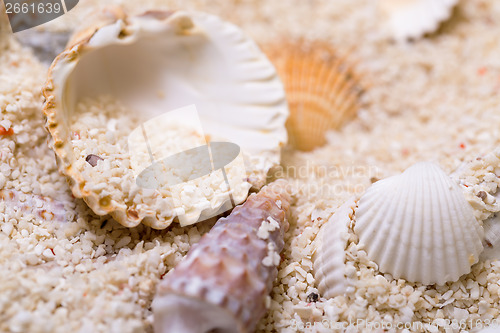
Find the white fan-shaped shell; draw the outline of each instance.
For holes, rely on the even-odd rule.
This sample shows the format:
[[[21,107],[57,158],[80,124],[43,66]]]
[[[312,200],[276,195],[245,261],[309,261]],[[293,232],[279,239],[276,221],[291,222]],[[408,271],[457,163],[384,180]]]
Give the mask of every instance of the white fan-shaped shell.
[[[348,227],[354,213],[355,204],[354,197],[347,201],[338,209],[321,229],[315,240],[314,266],[315,278],[318,284],[318,290],[323,297],[327,298],[331,298],[345,293],[347,286],[347,280],[345,274],[345,248],[347,243],[348,233]]]
[[[483,248],[482,243],[483,230],[474,217],[472,208],[466,200],[460,188],[436,164],[424,162],[413,165],[401,174],[377,182],[370,187],[360,199],[356,213],[355,231],[358,235],[360,244],[364,245],[369,258],[377,263],[381,272],[392,274],[396,278],[403,278],[412,282],[420,282],[424,284],[443,284],[450,281],[455,281],[462,275],[470,272],[471,265],[477,262]]]
[[[437,30],[441,22],[445,21],[451,16],[453,7],[457,4],[458,0],[379,0],[380,7],[388,18],[388,26],[395,40],[403,40],[413,38],[419,38],[427,33],[431,33]]]
[[[138,110],[146,120],[162,115],[169,111],[193,104],[197,109],[205,136],[237,144],[250,160],[247,167],[247,178],[252,185],[260,188],[265,182],[267,171],[280,162],[280,149],[287,141],[285,122],[288,115],[284,89],[273,66],[253,41],[246,37],[239,28],[212,15],[199,12],[176,12],[151,12],[136,17],[116,18],[97,28],[90,28],[77,35],[75,44],[58,56],[51,68],[44,94],[46,101],[44,111],[47,117],[47,127],[54,140],[52,144],[59,160],[60,169],[70,180],[73,193],[76,197],[82,197],[98,215],[110,214],[121,223],[130,227],[143,222],[160,229],[167,227],[179,213],[175,211],[159,212],[153,207],[146,207],[133,216],[127,213],[128,203],[120,202],[105,206],[101,205],[97,196],[82,190],[83,179],[81,173],[71,166],[76,160],[71,141],[70,123],[78,120],[78,104],[85,99],[106,95],[111,95],[133,110]],[[183,218],[183,224],[194,223],[204,216],[212,216],[229,203],[229,198],[206,210],[196,208],[190,215]],[[242,202],[248,193],[244,192],[236,204]],[[158,219],[159,215],[169,217],[165,220]]]

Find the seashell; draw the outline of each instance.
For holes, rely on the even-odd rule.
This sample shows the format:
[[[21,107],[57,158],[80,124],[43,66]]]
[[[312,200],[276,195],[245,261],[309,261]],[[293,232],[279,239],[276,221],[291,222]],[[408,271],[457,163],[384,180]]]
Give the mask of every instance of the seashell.
[[[195,245],[190,250],[185,258],[174,270],[169,272],[159,284],[157,293],[152,304],[155,332],[253,332],[258,321],[266,311],[266,297],[270,292],[277,275],[277,267],[280,261],[279,254],[284,246],[284,233],[288,227],[287,216],[290,204],[290,197],[285,180],[278,180],[262,189],[258,194],[252,194],[243,205],[236,207],[228,217],[220,219],[211,230]]]
[[[7,205],[12,207],[17,210],[32,214],[38,218],[42,219],[44,221],[51,221],[63,223],[67,221],[66,216],[66,211],[64,207],[64,203],[47,197],[25,193],[13,190],[0,190],[0,203],[3,202]]]
[[[342,205],[332,216],[325,225],[323,225],[315,240],[315,253],[313,257],[314,265],[315,278],[318,283],[318,290],[323,297],[330,298],[340,295],[344,295],[347,287],[347,282],[345,274],[345,249],[347,245],[348,227],[352,219],[356,205],[354,198],[351,198]]]
[[[250,185],[260,189],[265,182],[267,171],[280,162],[280,149],[287,141],[285,122],[288,115],[284,90],[274,68],[253,41],[244,36],[239,28],[216,17],[205,13],[180,11],[172,12],[152,11],[139,16],[129,17],[119,10],[111,9],[97,17],[97,22],[75,34],[65,51],[58,56],[50,68],[47,82],[43,92],[45,98],[44,113],[47,119],[46,126],[52,138],[51,146],[55,151],[60,171],[68,178],[74,196],[84,200],[97,215],[110,214],[120,223],[131,228],[142,222],[156,229],[166,228],[173,221],[181,220],[183,225],[194,223],[230,208],[232,194],[236,205],[247,197]],[[158,205],[154,206],[143,200],[142,188],[120,189],[127,199],[105,197],[110,185],[100,183],[89,186],[93,180],[85,179],[78,167],[86,159],[75,153],[71,128],[83,118],[77,106],[89,99],[97,99],[103,96],[111,96],[128,107],[119,115],[135,123],[136,133],[147,124],[158,129],[155,119],[195,103],[203,129],[192,148],[206,144],[206,138],[216,138],[220,141],[237,144],[245,158],[243,176],[235,175],[242,184],[237,194],[234,188],[215,198],[202,198],[201,202],[190,200],[192,207],[179,207],[165,202],[173,192],[154,190],[147,192],[159,196]],[[212,187],[219,188],[219,183],[214,184],[204,178]],[[178,144],[186,141],[184,137],[178,136]]]
[[[401,174],[374,183],[361,197],[355,214],[356,220],[354,229],[359,237],[359,243],[365,247],[368,257],[377,263],[381,272],[389,273],[395,278],[403,278],[411,282],[419,282],[425,284],[442,284],[456,280],[461,276],[470,272],[472,265],[477,262],[483,247],[481,243],[483,236],[483,229],[475,219],[472,208],[466,200],[459,186],[435,164],[425,162],[414,165]]]
[[[68,46],[76,45],[82,43],[87,43],[87,40],[91,39],[100,29],[108,25],[112,25],[118,21],[127,21],[127,16],[121,7],[117,6],[108,6],[93,14],[92,20],[90,20],[81,24],[71,37],[68,42]]]
[[[379,6],[382,12],[387,16],[388,20],[387,25],[392,34],[393,38],[400,41],[410,39],[416,39],[421,37],[425,34],[435,32],[443,21],[448,20],[452,14],[453,8],[458,2],[458,0],[379,0]]]
[[[325,144],[326,140],[325,135],[328,130],[338,129],[346,122],[355,117],[359,108],[360,96],[363,90],[360,83],[360,77],[353,69],[352,65],[347,62],[345,58],[338,56],[331,46],[326,43],[318,42],[307,43],[301,42],[288,44],[265,48],[266,53],[276,68],[285,86],[290,113],[286,126],[288,131],[290,144],[297,149],[308,151]]]
[[[481,260],[500,260],[500,215],[496,214],[491,217],[487,219],[483,222],[484,234],[483,243],[484,249],[480,256]]]
[[[10,25],[9,19],[3,2],[1,0],[0,2],[0,50],[4,49],[5,48],[9,45],[9,41],[12,34],[12,31]]]

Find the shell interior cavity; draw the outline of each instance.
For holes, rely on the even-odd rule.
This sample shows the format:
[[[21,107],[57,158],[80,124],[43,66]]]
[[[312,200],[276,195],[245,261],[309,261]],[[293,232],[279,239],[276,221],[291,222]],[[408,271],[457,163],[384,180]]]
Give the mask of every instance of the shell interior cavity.
[[[244,201],[251,185],[258,188],[264,184],[267,171],[280,161],[280,147],[287,142],[285,123],[288,113],[284,89],[273,66],[252,40],[248,39],[239,28],[212,15],[199,12],[149,12],[132,18],[111,12],[106,14],[106,20],[77,34],[68,48],[56,58],[49,72],[48,82],[44,90],[47,127],[53,138],[53,145],[62,172],[69,177],[74,196],[82,197],[97,214],[110,214],[123,225],[134,226],[142,222],[156,228],[165,228],[176,218],[185,226],[207,218],[228,208],[231,190],[235,205]],[[179,174],[164,187],[138,186],[132,177],[137,177],[145,170],[154,175],[158,168],[147,169],[156,162],[177,154],[215,141],[233,143],[238,149],[230,148],[231,152],[242,150],[226,167],[202,178]],[[172,122],[174,110],[186,117],[183,121]],[[96,155],[94,166],[84,163],[89,154]],[[202,174],[194,165],[183,171]],[[126,176],[113,170],[126,170]],[[194,107],[197,118],[190,118]],[[218,161],[226,161],[227,157],[220,157]]]
[[[440,23],[450,18],[454,6],[457,4],[458,0],[379,0],[379,6],[388,18],[388,27],[391,32],[394,39],[399,40],[414,39],[422,37],[425,34],[435,32],[438,28]]]
[[[316,239],[316,250],[313,258],[314,262],[315,279],[318,281],[318,289],[322,296],[326,298],[331,298],[336,296],[345,294],[347,286],[347,280],[345,274],[345,249],[347,244],[348,234],[348,227],[353,215],[356,204],[353,197],[347,201],[338,209],[321,229]]]
[[[422,162],[412,166],[401,174],[374,183],[361,197],[355,214],[356,218],[355,231],[359,238],[359,243],[365,247],[368,257],[377,263],[381,272],[389,273],[395,278],[403,278],[411,282],[419,282],[425,284],[442,284],[456,280],[461,276],[470,272],[472,265],[477,262],[482,249],[483,229],[475,219],[472,208],[465,198],[459,186],[434,163]]]

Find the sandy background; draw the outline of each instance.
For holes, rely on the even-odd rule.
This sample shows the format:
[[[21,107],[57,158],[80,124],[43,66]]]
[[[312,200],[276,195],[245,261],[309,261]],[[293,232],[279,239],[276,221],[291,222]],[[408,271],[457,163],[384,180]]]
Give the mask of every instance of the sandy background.
[[[351,52],[350,57],[371,87],[364,95],[358,118],[339,131],[330,133],[328,145],[307,154],[285,149],[282,162],[299,191],[278,280],[273,291],[271,309],[259,326],[259,332],[294,332],[294,324],[326,320],[343,323],[358,319],[377,321],[421,323],[414,331],[437,332],[436,320],[464,319],[468,330],[473,329],[472,319],[483,323],[499,315],[499,268],[497,263],[479,263],[473,267],[473,272],[444,287],[426,287],[381,275],[352,240],[350,264],[356,270],[354,295],[309,303],[306,296],[316,291],[311,262],[311,243],[319,228],[338,206],[353,194],[362,192],[374,179],[396,174],[417,161],[428,160],[439,163],[449,174],[464,162],[489,153],[499,144],[500,119],[498,94],[500,87],[500,2],[479,0],[461,1],[450,20],[437,33],[412,43],[394,43],[386,36],[375,1],[366,0],[308,1],[246,1],[240,0],[184,1],[82,1],[72,13],[47,25],[49,31],[64,30],[88,19],[99,6],[110,3],[122,4],[129,11],[136,12],[151,8],[195,9],[210,12],[237,24],[260,44],[275,43],[298,37],[325,40],[342,53]],[[14,137],[0,137],[0,188],[47,196],[64,201],[68,222],[57,224],[45,221],[0,201],[0,332],[150,332],[152,319],[150,305],[158,279],[180,261],[189,249],[212,225],[203,223],[187,228],[172,227],[164,232],[141,226],[128,230],[106,217],[95,216],[82,201],[72,198],[64,179],[57,171],[53,154],[47,146],[47,135],[43,125],[40,90],[45,80],[46,67],[13,42],[8,51],[0,51],[0,125],[14,128]]]

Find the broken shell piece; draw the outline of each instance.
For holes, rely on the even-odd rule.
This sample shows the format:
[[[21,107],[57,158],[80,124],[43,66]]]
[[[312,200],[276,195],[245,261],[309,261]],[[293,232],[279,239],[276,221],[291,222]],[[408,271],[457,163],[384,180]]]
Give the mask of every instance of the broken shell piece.
[[[28,214],[33,214],[35,217],[44,221],[53,221],[62,223],[67,221],[66,216],[66,211],[64,207],[64,203],[47,197],[19,192],[14,190],[0,190],[0,203],[3,202],[17,210],[22,211]]]
[[[218,221],[208,234],[202,237],[199,243],[194,245],[182,262],[161,281],[153,303],[154,327],[156,333],[169,332],[203,333],[208,332],[253,332],[258,321],[266,312],[266,298],[270,292],[277,274],[277,266],[280,260],[279,254],[284,246],[284,233],[288,227],[287,216],[290,204],[290,196],[287,190],[287,181],[279,180],[265,187],[257,194],[251,195],[243,205],[235,208],[229,216]],[[257,232],[264,224],[268,225],[268,233],[265,238]]]
[[[360,198],[356,212],[356,223],[354,229],[359,238],[359,243],[364,246],[369,258],[377,263],[381,272],[389,273],[395,278],[403,278],[411,282],[419,282],[425,284],[442,284],[457,280],[461,276],[470,272],[472,265],[477,262],[483,247],[481,243],[483,236],[483,229],[476,220],[472,209],[458,185],[436,165],[432,163],[417,163],[399,175],[384,179],[373,184]]]
[[[450,18],[453,8],[458,2],[458,0],[379,0],[379,6],[381,10],[387,17],[387,22],[388,28],[391,32],[394,39],[400,41],[408,39],[414,39],[422,37],[425,33],[431,33],[436,31],[441,23]]]
[[[315,240],[315,253],[313,257],[314,264],[315,278],[318,283],[318,289],[321,295],[326,298],[331,298],[345,293],[347,287],[347,283],[345,273],[345,249],[347,244],[348,232],[348,227],[352,219],[356,205],[354,198],[351,198],[342,205],[332,216],[325,225],[323,225]]]
[[[191,224],[212,216],[211,212],[223,212],[231,205],[225,185],[213,184],[209,181],[203,185],[208,191],[221,189],[224,198],[203,196],[199,201],[192,199],[192,188],[180,188],[177,192],[187,194],[179,201],[191,203],[194,208],[178,206],[170,189],[144,189],[132,186],[122,189],[125,198],[115,198],[108,194],[116,189],[105,182],[96,182],[96,177],[84,175],[77,166],[92,151],[82,152],[71,139],[72,125],[82,123],[84,116],[79,107],[90,101],[99,101],[102,96],[110,96],[124,106],[120,119],[127,118],[133,123],[132,129],[140,129],[153,119],[194,104],[199,114],[203,134],[179,130],[176,142],[180,144],[195,136],[204,141],[207,137],[236,144],[241,148],[245,177],[239,177],[239,183],[244,183],[245,192],[236,204],[246,199],[250,185],[259,188],[264,184],[268,170],[280,162],[280,149],[287,141],[285,122],[288,115],[284,90],[274,68],[252,40],[246,37],[239,28],[214,16],[198,12],[148,12],[139,16],[129,17],[118,11],[110,10],[96,24],[78,33],[65,51],[57,57],[50,69],[47,82],[43,92],[45,98],[44,111],[47,119],[46,126],[52,137],[51,146],[55,151],[60,171],[68,177],[74,197],[83,198],[97,215],[111,214],[121,224],[132,227],[142,222],[158,229],[166,228],[172,221],[182,220],[183,225]],[[96,172],[102,163],[103,172],[110,174],[119,170],[129,170],[129,160],[124,160],[121,167],[112,165],[118,160],[108,158],[110,154],[99,152],[104,161],[95,167]],[[89,130],[90,139],[100,140],[108,133],[101,133],[95,138]],[[113,153],[122,154],[124,148],[115,144]],[[158,133],[147,132],[147,136],[166,133],[160,129]],[[96,110],[105,112],[106,104]],[[153,205],[149,198],[155,194]]]
[[[359,106],[359,98],[363,90],[360,84],[360,78],[346,59],[339,57],[330,45],[320,42],[298,42],[289,44],[279,44],[265,49],[266,53],[276,68],[285,86],[290,112],[290,116],[286,124],[290,144],[297,149],[308,151],[325,144],[326,140],[325,135],[328,130],[338,129],[346,122],[355,117]]]

